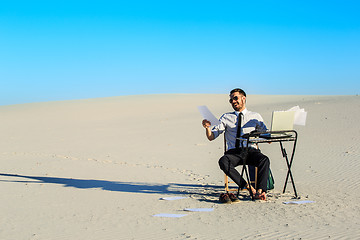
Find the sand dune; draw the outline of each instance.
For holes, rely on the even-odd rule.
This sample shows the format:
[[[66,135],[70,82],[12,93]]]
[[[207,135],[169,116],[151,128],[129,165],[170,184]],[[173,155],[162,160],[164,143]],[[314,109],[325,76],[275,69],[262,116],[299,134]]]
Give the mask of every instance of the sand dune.
[[[299,134],[299,140],[293,167],[293,174],[300,200],[310,200],[316,202],[299,205],[287,205],[282,202],[294,200],[290,183],[285,194],[281,194],[287,170],[277,144],[261,145],[261,150],[270,157],[272,170],[275,178],[275,189],[269,192],[267,202],[250,201],[246,192],[240,193],[245,199],[239,203],[227,205],[218,203],[218,196],[223,191],[223,175],[218,167],[217,162],[223,151],[222,137],[210,143],[205,136],[197,106],[206,105],[218,117],[223,113],[231,110],[227,95],[193,94],[151,95],[0,106],[0,162],[1,166],[0,177],[0,239],[234,239],[360,239],[360,200],[359,185],[360,157],[359,96],[279,96],[249,95],[247,108],[260,113],[269,125],[272,110],[285,110],[297,104],[308,112],[307,125],[295,127]],[[152,216],[159,213],[188,214],[181,218],[165,218]],[[184,208],[214,208],[213,212],[185,212]],[[179,200],[165,201],[159,198],[172,196],[187,197]]]

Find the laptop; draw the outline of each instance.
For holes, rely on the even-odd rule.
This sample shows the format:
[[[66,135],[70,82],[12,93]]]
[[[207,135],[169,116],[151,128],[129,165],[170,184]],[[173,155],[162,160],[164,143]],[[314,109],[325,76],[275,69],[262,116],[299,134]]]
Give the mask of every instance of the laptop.
[[[272,114],[271,131],[276,131],[293,130],[294,119],[295,115],[295,111],[274,111]],[[285,138],[290,136],[292,135],[281,133],[270,133],[268,134],[264,134],[260,135],[260,137],[265,138]]]

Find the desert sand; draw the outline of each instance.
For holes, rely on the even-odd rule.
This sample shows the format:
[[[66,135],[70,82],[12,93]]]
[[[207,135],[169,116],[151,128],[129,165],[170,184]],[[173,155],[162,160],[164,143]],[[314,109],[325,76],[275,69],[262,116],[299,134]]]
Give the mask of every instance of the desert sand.
[[[196,107],[205,104],[218,117],[231,110],[227,94],[171,94],[167,95],[145,95],[0,106],[0,191],[0,239],[18,240],[95,239],[279,239],[360,239],[360,195],[359,191],[360,151],[360,96],[294,96],[248,95],[247,108],[260,113],[269,126],[271,119],[271,112],[275,110],[286,110],[297,105],[308,112],[306,126],[295,126],[299,137],[292,169],[297,191],[301,199],[315,202],[297,205],[283,203],[296,200],[290,182],[285,193],[282,193],[287,168],[277,143],[260,145],[263,153],[269,156],[275,180],[275,189],[268,192],[268,201],[250,201],[246,192],[242,192],[243,199],[240,203],[220,204],[217,197],[224,191],[223,175],[217,163],[223,152],[223,137],[209,143],[201,124],[202,118]],[[188,212],[185,208],[210,208],[212,212]],[[180,218],[158,217],[153,215],[164,214],[187,214]],[[160,200],[165,197],[185,197],[174,201]]]

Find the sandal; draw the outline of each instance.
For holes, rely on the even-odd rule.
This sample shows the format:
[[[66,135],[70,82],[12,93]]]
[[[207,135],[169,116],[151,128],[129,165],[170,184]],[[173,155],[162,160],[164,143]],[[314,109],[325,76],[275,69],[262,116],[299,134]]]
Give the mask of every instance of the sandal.
[[[237,202],[241,202],[240,201],[233,193],[228,193],[228,195],[231,201],[235,203]]]
[[[230,199],[228,194],[227,193],[223,193],[221,194],[220,195],[219,200],[222,204],[223,203],[227,204],[232,203],[231,199]]]

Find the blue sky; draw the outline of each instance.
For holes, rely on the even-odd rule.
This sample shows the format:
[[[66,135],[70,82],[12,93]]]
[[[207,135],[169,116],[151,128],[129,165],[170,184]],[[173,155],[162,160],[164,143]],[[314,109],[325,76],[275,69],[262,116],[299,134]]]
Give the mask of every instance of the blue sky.
[[[173,93],[226,93],[233,88],[241,87],[249,94],[351,95],[360,93],[360,1],[354,1],[231,1],[192,0],[166,1],[66,1],[8,1],[0,2],[0,105],[45,101],[106,97],[126,95]]]

